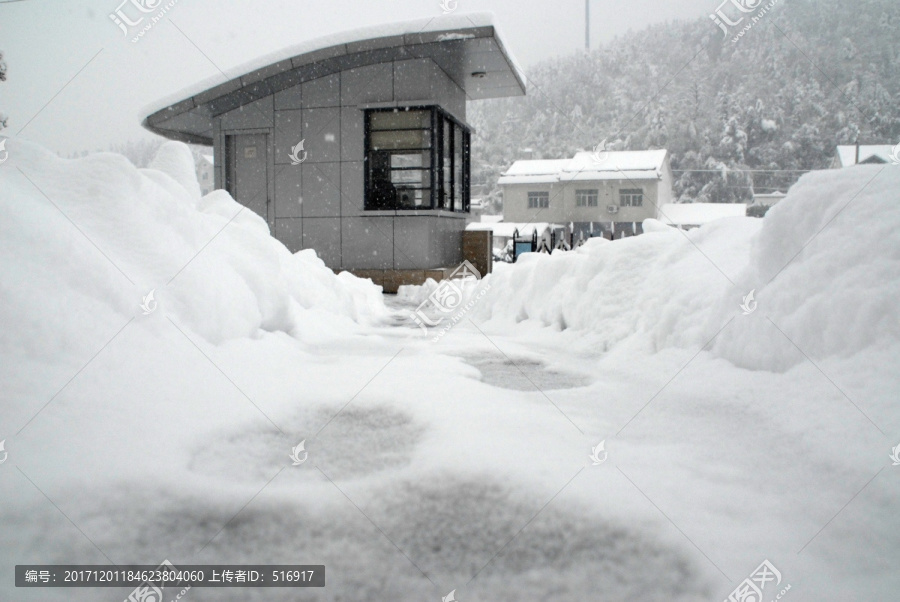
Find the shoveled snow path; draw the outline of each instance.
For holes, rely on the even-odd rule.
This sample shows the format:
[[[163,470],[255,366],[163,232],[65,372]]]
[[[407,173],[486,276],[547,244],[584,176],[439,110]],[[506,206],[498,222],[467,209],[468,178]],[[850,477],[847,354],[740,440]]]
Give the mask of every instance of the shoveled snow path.
[[[436,600],[455,588],[459,600],[583,599],[721,600],[767,557],[781,570],[786,584],[829,600],[853,594],[876,601],[899,584],[887,560],[898,550],[896,520],[888,502],[898,495],[880,448],[826,442],[861,440],[845,433],[873,428],[808,366],[780,375],[742,371],[696,350],[668,350],[655,355],[585,350],[563,334],[536,327],[512,336],[464,320],[435,344],[404,317],[408,307],[394,300],[396,318],[361,335],[338,337],[306,350],[285,334],[200,348],[248,395],[246,399],[180,334],[151,319],[136,328],[118,356],[103,356],[47,417],[28,428],[28,442],[19,443],[22,469],[59,507],[59,511],[18,475],[3,473],[4,525],[16,536],[1,552],[6,563],[46,562],[121,563],[152,563],[167,558],[176,563],[319,563],[327,565],[328,589],[303,592],[303,600],[369,599]],[[229,427],[186,424],[176,408],[209,399],[211,387],[235,414]],[[195,375],[198,391],[155,389],[144,394],[122,383],[147,371]],[[18,590],[9,599],[123,599],[125,590]],[[296,599],[289,590],[195,590],[190,599]],[[816,409],[802,405],[813,391],[832,417],[817,419],[816,433],[798,432],[789,415]],[[79,400],[105,410],[106,422],[77,419]],[[173,437],[154,441],[140,432],[143,420],[154,420]],[[309,461],[293,467],[287,454],[305,439]],[[472,364],[491,362],[497,386],[481,382],[483,374]],[[595,467],[588,455],[604,440],[608,459]],[[797,388],[801,405],[787,409],[776,402]],[[864,457],[872,472],[868,477],[848,468]],[[548,371],[557,387],[537,389]],[[64,428],[68,418],[82,425],[76,433]],[[285,432],[279,434],[247,398]],[[145,415],[153,397],[160,411]],[[120,409],[127,398],[135,411]]]

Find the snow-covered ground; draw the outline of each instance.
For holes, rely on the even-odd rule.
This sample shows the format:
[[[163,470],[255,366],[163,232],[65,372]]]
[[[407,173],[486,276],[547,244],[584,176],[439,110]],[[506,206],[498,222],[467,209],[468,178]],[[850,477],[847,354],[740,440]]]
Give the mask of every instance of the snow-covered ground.
[[[268,236],[264,223],[220,191],[200,199],[184,146],[167,144],[150,170],[139,170],[112,154],[67,162],[13,138],[0,171],[0,320],[0,434],[9,456],[0,469],[0,567],[30,563],[325,564],[328,586],[323,590],[192,589],[184,600],[439,600],[453,589],[457,600],[723,600],[767,558],[783,575],[778,590],[767,584],[765,601],[790,584],[785,600],[894,600],[900,588],[900,469],[888,457],[900,440],[900,408],[897,404],[900,326],[893,308],[900,293],[900,166],[865,167],[807,175],[764,220],[726,219],[687,233],[647,222],[645,235],[617,242],[595,241],[572,253],[526,256],[466,291],[476,306],[437,342],[422,335],[409,316],[431,289],[408,289],[385,305],[377,288],[346,274],[335,276],[309,252],[293,255]],[[14,589],[9,574],[0,581],[0,600],[122,600],[129,590]],[[309,459],[295,467],[288,454],[303,440]]]

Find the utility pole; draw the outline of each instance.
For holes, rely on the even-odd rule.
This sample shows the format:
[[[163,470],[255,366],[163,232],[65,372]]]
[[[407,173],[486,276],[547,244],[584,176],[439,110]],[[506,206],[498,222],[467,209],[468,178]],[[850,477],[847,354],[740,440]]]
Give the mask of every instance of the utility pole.
[[[590,53],[590,0],[585,0],[585,48],[586,52]]]

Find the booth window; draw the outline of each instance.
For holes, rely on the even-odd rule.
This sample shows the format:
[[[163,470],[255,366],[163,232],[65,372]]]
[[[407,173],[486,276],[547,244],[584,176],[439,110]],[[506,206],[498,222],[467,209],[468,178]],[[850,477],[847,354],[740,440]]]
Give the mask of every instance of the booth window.
[[[441,209],[467,213],[469,209],[470,131],[437,106],[401,108],[371,109],[365,111],[365,141],[366,153],[365,210],[396,210]]]

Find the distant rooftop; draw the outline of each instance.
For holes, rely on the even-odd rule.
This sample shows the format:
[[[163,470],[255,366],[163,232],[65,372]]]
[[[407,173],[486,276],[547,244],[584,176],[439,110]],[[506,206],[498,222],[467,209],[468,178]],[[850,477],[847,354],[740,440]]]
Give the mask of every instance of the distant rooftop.
[[[676,204],[668,203],[660,207],[660,221],[668,225],[685,226],[700,226],[718,219],[733,217],[746,217],[747,205],[743,204],[715,203],[692,203]]]
[[[578,152],[573,159],[551,160],[517,160],[503,175],[499,180],[499,184],[518,184],[549,183],[571,181],[619,180],[628,179],[642,180],[651,179],[659,179],[662,175],[668,151],[662,150],[605,152],[598,155],[592,152]]]
[[[531,237],[536,230],[540,236],[549,229],[556,230],[566,227],[563,225],[543,222],[533,223],[496,222],[492,223],[480,222],[474,222],[466,225],[466,230],[471,231],[491,231],[495,237],[502,238],[512,238],[517,229],[521,237]]]
[[[900,151],[900,146],[897,151],[889,145],[859,145],[859,164],[868,164],[875,163],[877,164],[892,163],[892,153]],[[857,147],[854,145],[843,145],[837,147],[837,155],[838,167],[848,167],[856,164]]]
[[[399,60],[430,58],[465,92],[467,99],[473,100],[525,95],[526,83],[524,73],[506,49],[489,13],[455,14],[353,30],[298,44],[258,58],[242,66],[227,71],[242,74],[224,82],[221,75],[209,78],[164,99],[145,109],[144,128],[169,138],[207,145],[212,143],[214,117],[298,84],[353,68]]]

